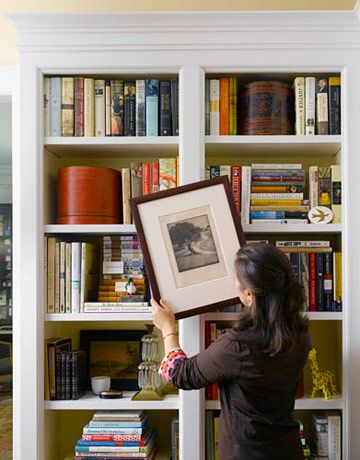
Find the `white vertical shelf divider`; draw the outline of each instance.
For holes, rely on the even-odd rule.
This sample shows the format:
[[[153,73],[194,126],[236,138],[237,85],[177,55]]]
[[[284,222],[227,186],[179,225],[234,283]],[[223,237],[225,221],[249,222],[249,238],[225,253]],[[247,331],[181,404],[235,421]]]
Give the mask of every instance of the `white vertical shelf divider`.
[[[180,185],[197,181],[202,178],[204,167],[204,112],[203,108],[204,100],[204,72],[200,66],[185,66],[180,70],[179,81],[180,95],[179,105],[180,139],[179,153]],[[179,451],[181,460],[204,459],[204,399],[200,391],[180,391],[180,408],[179,412],[180,428],[180,447]],[[180,334],[180,345],[184,347],[186,353],[190,356],[197,354],[201,351],[200,316],[180,320],[179,330]]]

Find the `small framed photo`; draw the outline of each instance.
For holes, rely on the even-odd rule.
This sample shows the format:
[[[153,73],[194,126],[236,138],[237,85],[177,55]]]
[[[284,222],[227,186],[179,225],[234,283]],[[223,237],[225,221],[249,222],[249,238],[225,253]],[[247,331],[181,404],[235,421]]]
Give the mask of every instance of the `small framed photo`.
[[[111,377],[111,389],[134,391],[139,390],[138,383],[138,365],[141,361],[141,338],[148,332],[145,330],[80,330],[80,348],[85,351],[86,361],[86,386],[89,391],[91,388],[91,377],[103,375]]]
[[[234,276],[233,263],[236,252],[245,242],[239,215],[236,210],[227,176],[221,176],[216,178],[186,185],[136,198],[130,200],[132,212],[142,249],[147,273],[155,300],[163,299],[171,305],[177,319],[239,303],[234,284]]]

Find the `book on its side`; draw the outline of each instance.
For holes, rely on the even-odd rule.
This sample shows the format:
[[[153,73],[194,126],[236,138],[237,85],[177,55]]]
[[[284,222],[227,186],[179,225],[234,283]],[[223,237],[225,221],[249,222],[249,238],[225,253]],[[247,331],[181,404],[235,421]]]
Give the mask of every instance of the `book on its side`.
[[[93,137],[95,133],[95,97],[94,78],[84,78],[84,137]]]
[[[101,79],[97,79],[94,81],[95,95],[95,137],[105,137],[105,80]]]

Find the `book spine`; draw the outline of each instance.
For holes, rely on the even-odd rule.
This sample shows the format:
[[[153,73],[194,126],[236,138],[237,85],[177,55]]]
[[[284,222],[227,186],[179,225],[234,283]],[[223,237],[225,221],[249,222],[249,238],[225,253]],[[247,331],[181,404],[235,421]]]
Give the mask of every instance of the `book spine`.
[[[74,135],[77,137],[83,137],[84,135],[84,77],[75,77],[74,80]]]
[[[172,136],[171,115],[171,82],[168,80],[164,80],[159,82],[160,88],[160,136]]]
[[[252,211],[278,211],[297,212],[308,212],[309,210],[309,206],[308,206],[302,205],[304,206],[251,206],[250,209]]]
[[[210,168],[210,178],[219,177],[220,175],[220,165],[211,165]]]
[[[44,298],[43,302],[44,310],[45,313],[48,312],[48,284],[47,286],[48,278],[48,237],[44,236],[43,240],[44,258]]]
[[[146,136],[158,136],[158,124],[159,117],[158,113],[159,105],[159,80],[155,79],[147,79],[145,82],[146,118]]]
[[[333,413],[327,413],[328,423],[328,460],[341,460],[341,415]]]
[[[131,197],[130,194],[131,193],[130,186],[130,169],[128,168],[122,168],[121,172],[122,184],[122,198],[123,220],[123,224],[131,224],[131,214],[130,201],[129,201]]]
[[[84,78],[84,137],[90,137],[94,136],[95,130],[95,97],[94,78]]]
[[[251,185],[251,167],[247,166],[242,166],[241,185],[241,222],[244,224],[250,224],[250,197],[251,191],[250,193]]]
[[[74,77],[62,77],[62,88],[61,111],[61,133],[63,137],[70,136],[74,136]]]
[[[84,307],[85,297],[85,291],[86,285],[85,287],[86,269],[86,247],[87,243],[82,241],[81,246],[81,250],[80,279],[80,301],[79,308],[80,312],[82,312]]]
[[[71,257],[72,244],[67,242],[65,245],[65,300],[65,312],[70,314],[72,310],[71,305]]]
[[[124,136],[136,136],[136,85],[135,81],[125,81],[124,84]]]
[[[317,134],[321,135],[325,135],[329,134],[328,111],[328,82],[327,78],[321,78],[317,79],[316,86],[316,128]]]
[[[205,135],[210,135],[210,80],[206,78],[205,83]]]
[[[84,308],[84,314],[87,313],[148,313],[150,314],[152,310],[152,307],[147,306],[141,307],[125,307],[127,306],[119,307],[116,306],[112,307],[108,306],[110,307],[105,306],[101,307],[93,306],[89,306],[85,305]],[[102,303],[106,304],[106,301]]]
[[[329,77],[329,135],[341,135],[341,77]]]
[[[333,311],[342,311],[342,256],[341,252],[335,252],[333,256]]]
[[[220,119],[220,135],[229,135],[229,127],[230,105],[230,82],[229,77],[220,77],[220,99],[219,103]]]
[[[305,77],[305,107],[306,105],[305,116],[306,123],[305,130],[305,135],[315,135],[315,92],[316,82],[315,77]]]
[[[307,247],[310,248],[330,248],[330,241],[320,240],[313,240],[309,241],[301,240],[295,240],[291,241],[276,241],[276,247],[281,248],[285,247],[286,248],[290,247],[293,248]]]
[[[333,289],[333,254],[330,252],[324,254],[324,276],[323,274],[324,280],[324,311],[332,311]]]
[[[229,180],[229,183],[231,180],[231,166],[229,165],[220,165],[220,176],[228,176]]]
[[[300,253],[300,267],[301,279],[301,283],[304,289],[305,298],[305,302],[304,309],[309,312],[310,299],[309,301],[309,273],[308,254],[306,253]]]
[[[59,273],[60,281],[59,287],[60,305],[60,313],[65,313],[65,286],[66,264],[66,244],[63,240],[60,243],[60,269]]]
[[[250,197],[252,200],[255,199],[268,199],[283,200],[281,199],[291,200],[295,199],[296,200],[302,200],[303,198],[303,193],[251,193]]]
[[[105,136],[111,136],[111,106],[112,102],[111,95],[111,83],[108,79],[105,82]]]
[[[56,239],[53,237],[49,237],[47,240],[47,260],[48,258],[47,265],[47,313],[55,313],[55,247]]]
[[[62,398],[62,357],[60,352],[55,354],[56,365],[55,368],[55,399],[57,400],[61,400]]]
[[[232,165],[231,168],[231,185],[232,193],[238,213],[240,213],[241,209],[241,166],[239,165]]]
[[[211,79],[210,82],[210,135],[219,135],[220,129],[220,114],[219,110],[220,92],[220,83],[218,79]]]
[[[51,134],[50,133],[51,116],[50,118],[51,112],[50,108],[51,88],[51,78],[49,77],[44,77],[43,86],[43,101],[44,123],[44,136],[48,138]]]
[[[261,224],[292,224],[296,225],[300,224],[300,225],[304,224],[308,224],[308,220],[306,219],[261,219]]]
[[[331,207],[331,171],[330,166],[319,166],[319,205],[322,206]]]
[[[295,275],[296,278],[298,282],[301,282],[300,260],[300,253],[298,252],[288,252],[290,261],[293,267],[293,268]]]
[[[71,383],[72,385],[71,376],[71,353],[67,352],[65,355],[65,400],[70,400],[71,398]]]
[[[121,80],[110,80],[111,88],[111,130],[112,136],[124,136],[124,82]]]
[[[271,219],[284,219],[285,217],[285,212],[283,211],[250,211],[250,218],[252,222],[252,220]]]
[[[295,131],[296,135],[305,135],[305,81],[304,77],[296,77],[294,81],[295,105]]]
[[[253,170],[263,169],[271,171],[274,170],[291,170],[302,169],[302,164],[298,163],[252,163],[251,166],[252,170],[255,171]]]
[[[50,136],[55,137],[60,137],[61,135],[61,77],[51,77],[50,89],[51,93],[50,102]]]
[[[332,223],[337,224],[341,223],[341,182],[341,165],[330,165],[331,175],[331,207],[333,214],[333,218]]]
[[[95,95],[95,137],[105,137],[105,80],[98,79],[94,81]]]
[[[172,79],[171,82],[171,99],[172,121],[172,135],[174,136],[178,136],[179,134],[179,116],[178,111],[179,89],[179,84],[178,79]]]
[[[159,158],[159,190],[165,190],[177,187],[176,186],[176,158]]]
[[[229,134],[232,135],[236,135],[237,133],[237,108],[238,110],[237,104],[238,82],[237,77],[230,77],[230,98],[229,121]]]
[[[316,276],[316,290],[317,306],[317,310],[320,311],[324,311],[324,255],[321,253],[316,253],[316,269],[317,267]]]
[[[140,428],[98,428],[94,427],[84,426],[83,431],[84,434],[100,434],[133,435],[137,435],[137,434],[141,435],[143,430]]]
[[[142,195],[142,166],[141,162],[137,163],[135,162],[131,162],[130,170],[131,174],[131,197],[133,198],[138,197]]]
[[[81,242],[72,242],[71,259],[71,307],[72,313],[80,313],[80,290],[81,256]]]
[[[318,207],[319,203],[319,171],[318,166],[310,166],[309,169],[309,190],[310,208]]]
[[[54,274],[55,278],[55,313],[60,313],[60,242],[57,241],[55,244],[55,270]]]
[[[309,264],[308,262],[309,270],[309,310],[313,312],[317,312],[317,291],[316,286],[317,288],[316,277],[316,253],[312,252],[308,254],[308,258]]]
[[[146,136],[146,122],[145,99],[145,80],[136,80],[136,136]]]
[[[151,167],[150,163],[143,163],[142,166],[142,195],[146,195],[151,193]]]
[[[284,206],[299,206],[303,204],[303,200],[301,199],[250,199],[250,204],[253,206],[264,206],[268,205],[277,206],[277,205]]]
[[[153,161],[152,163],[151,161],[151,193],[155,193],[155,192],[159,191],[159,164],[157,161]]]

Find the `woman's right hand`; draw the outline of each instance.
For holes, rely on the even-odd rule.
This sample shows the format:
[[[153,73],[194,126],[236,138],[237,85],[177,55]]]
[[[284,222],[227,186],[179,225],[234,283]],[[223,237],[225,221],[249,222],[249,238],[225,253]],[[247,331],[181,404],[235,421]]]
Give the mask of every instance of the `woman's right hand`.
[[[175,317],[173,312],[166,302],[161,299],[159,303],[153,299],[151,299],[152,311],[153,317],[153,321],[154,325],[162,331],[162,335],[165,336],[170,333],[176,332],[176,322]]]

